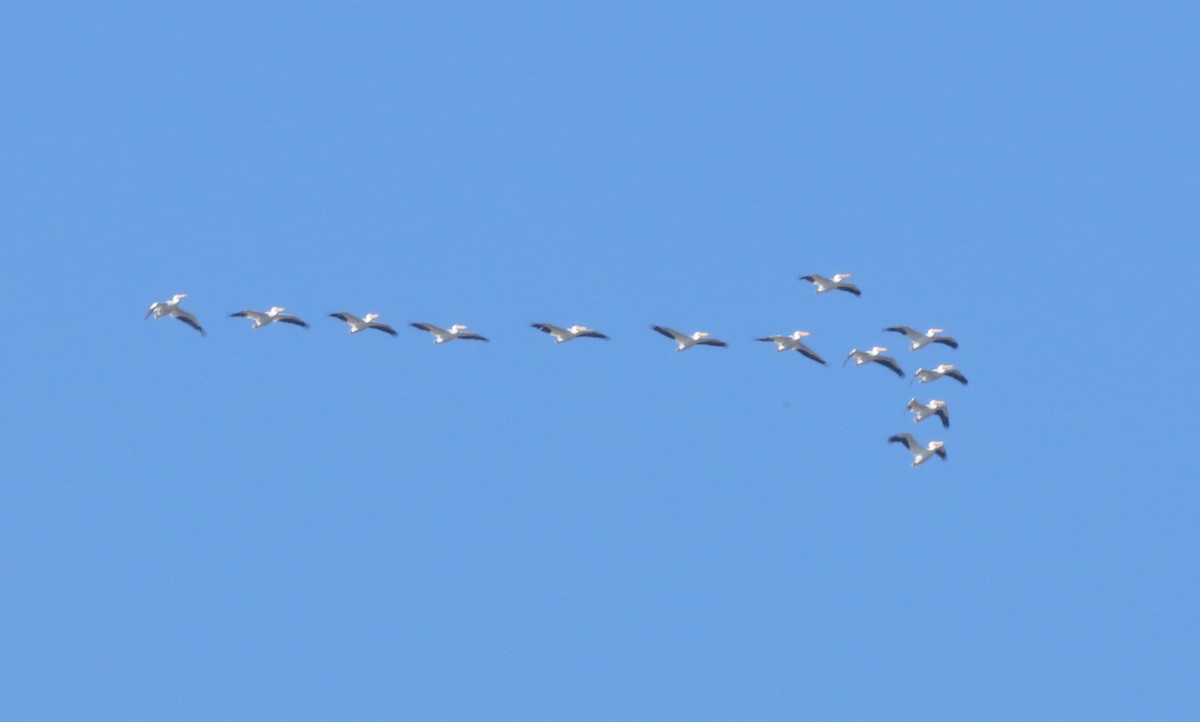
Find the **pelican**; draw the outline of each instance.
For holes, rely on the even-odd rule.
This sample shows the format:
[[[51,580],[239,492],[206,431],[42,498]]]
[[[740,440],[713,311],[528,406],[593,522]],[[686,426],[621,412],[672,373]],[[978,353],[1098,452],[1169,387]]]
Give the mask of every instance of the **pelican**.
[[[795,350],[806,357],[815,361],[823,365],[827,365],[823,359],[802,342],[802,339],[810,335],[810,332],[796,330],[790,335],[777,335],[754,339],[757,341],[766,342],[774,342],[777,346],[777,352],[781,352],[789,350]]]
[[[597,338],[607,340],[609,337],[599,332],[585,326],[575,325],[568,328],[564,328],[545,323],[533,323],[532,327],[552,336],[556,339],[556,343],[561,343],[581,337]]]
[[[907,409],[915,414],[914,423],[920,422],[932,416],[938,416],[940,419],[944,428],[948,428],[950,424],[949,420],[947,403],[943,400],[932,400],[927,404],[922,404],[914,397],[908,402]]]
[[[179,307],[179,302],[188,294],[175,294],[171,300],[152,303],[144,318],[149,319],[152,315],[156,320],[166,316],[170,316],[190,326],[200,332],[202,336],[206,336],[206,332],[199,323],[194,315]]]
[[[964,385],[968,384],[968,379],[951,364],[943,364],[928,370],[920,368],[914,373],[914,379],[920,379],[920,383],[926,383],[934,381],[945,376],[952,378]]]
[[[861,292],[857,286],[853,284],[843,282],[847,279],[851,277],[851,274],[836,274],[831,279],[815,274],[803,276],[799,279],[815,284],[817,293],[823,293],[832,290],[839,290],[849,292],[856,296],[861,296]]]
[[[386,324],[375,322],[374,319],[379,318],[378,314],[370,313],[360,318],[346,312],[331,313],[329,316],[345,322],[350,326],[349,333],[353,334],[368,329],[374,329],[382,331],[393,336],[397,336],[397,332],[390,326]]]
[[[286,309],[276,306],[265,312],[250,310],[244,310],[230,314],[230,317],[241,317],[253,319],[252,329],[258,329],[277,321],[295,325],[305,328],[310,327],[307,323],[295,316],[281,313]]]
[[[945,460],[947,456],[943,441],[932,441],[926,446],[921,446],[911,434],[903,433],[889,437],[889,443],[901,443],[912,453],[914,459],[911,465],[914,468],[926,462],[936,455]]]
[[[904,373],[893,357],[879,355],[888,349],[884,347],[875,347],[866,351],[860,351],[854,348],[843,362],[843,367],[852,357],[855,361],[857,366],[873,362],[885,367],[892,371],[902,378]]]
[[[462,333],[468,326],[457,324],[452,326],[447,330],[431,324],[425,323],[411,323],[410,326],[430,333],[435,336],[435,343],[439,344],[451,341],[456,339],[488,341],[488,339],[478,334],[472,333]]]
[[[946,345],[954,349],[959,348],[956,340],[948,336],[938,335],[943,333],[944,329],[930,328],[927,332],[923,333],[907,326],[895,326],[884,329],[884,331],[901,333],[909,339],[912,343],[910,350],[915,351],[926,346],[931,343],[938,343]]]
[[[719,339],[711,338],[709,332],[697,331],[689,336],[667,327],[654,325],[651,329],[673,340],[678,344],[677,351],[683,351],[694,346],[703,345],[721,347],[725,347],[728,345]]]

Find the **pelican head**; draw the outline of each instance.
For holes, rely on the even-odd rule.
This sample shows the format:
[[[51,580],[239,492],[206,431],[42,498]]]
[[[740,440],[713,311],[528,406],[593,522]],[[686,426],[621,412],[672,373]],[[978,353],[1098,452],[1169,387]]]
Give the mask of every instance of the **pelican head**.
[[[273,307],[269,309],[268,314],[273,315],[277,315],[285,310],[284,307],[273,306]]]
[[[888,350],[886,347],[880,347],[876,346],[871,349],[869,353],[876,354],[876,355],[884,352]]]
[[[945,443],[942,441],[931,441],[928,447],[929,450],[936,450],[944,447]]]
[[[693,338],[696,340],[709,336],[711,334],[708,332],[698,331],[693,334]]]
[[[457,333],[468,328],[466,325],[459,324],[455,324],[450,327],[450,331],[453,333]]]
[[[840,282],[851,277],[853,275],[848,273],[842,274],[835,274],[832,279],[835,282]]]
[[[379,315],[374,313],[368,313],[363,317],[363,321],[368,323],[379,317]]]
[[[798,330],[792,333],[792,338],[798,340],[811,335],[811,332],[801,331]]]
[[[590,330],[588,327],[580,325],[572,325],[568,330],[573,333],[578,333]]]
[[[942,333],[945,329],[937,328],[930,328],[927,333],[931,336],[937,334]]]
[[[175,294],[172,299],[172,303],[177,303],[183,299],[187,297],[187,294]]]
[[[955,365],[951,364],[942,364],[933,370],[943,373],[956,370]]]

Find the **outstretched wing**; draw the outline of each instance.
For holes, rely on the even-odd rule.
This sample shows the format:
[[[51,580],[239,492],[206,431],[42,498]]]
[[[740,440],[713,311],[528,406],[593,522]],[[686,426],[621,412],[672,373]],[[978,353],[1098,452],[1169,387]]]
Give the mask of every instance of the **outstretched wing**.
[[[940,419],[944,428],[948,428],[950,424],[947,410],[945,406],[941,406],[935,413]]]
[[[276,321],[299,326],[305,328],[309,328],[309,324],[295,316],[287,315],[276,316]]]
[[[935,454],[939,456],[943,460],[947,460],[947,455],[944,445],[935,450]]]
[[[959,345],[957,341],[950,337],[937,337],[930,342],[937,343],[947,345],[953,349],[957,349]]]
[[[684,335],[668,327],[654,325],[651,329],[677,342],[684,338]]]
[[[357,318],[348,313],[344,312],[338,312],[329,314],[330,317],[340,320],[347,323],[352,323],[352,319],[357,320]]]
[[[898,375],[899,377],[903,378],[905,374],[892,357],[878,356],[873,360],[877,363],[889,369]]]
[[[587,330],[589,331],[584,331],[577,334],[580,337],[585,337],[596,338],[605,340],[609,340],[609,337],[606,335],[597,331],[591,330]]]
[[[862,296],[861,292],[857,286],[853,284],[849,284],[843,283],[836,286],[836,290],[845,291],[850,293],[856,296]]]
[[[945,371],[944,375],[954,379],[964,385],[968,384],[966,377],[960,372],[956,370]]]
[[[548,334],[562,336],[569,335],[565,329],[550,324],[542,323],[533,323],[532,327]]]
[[[915,438],[909,433],[894,435],[888,438],[888,443],[900,443],[908,449],[912,451],[918,448]]]
[[[473,333],[459,333],[455,335],[457,338],[467,340],[476,340],[488,342],[488,339],[479,334]]]
[[[194,315],[188,312],[180,310],[176,312],[175,317],[180,321],[192,327],[201,333],[202,336],[206,336],[206,332],[199,323]]]
[[[826,361],[817,354],[803,345],[798,345],[795,350],[806,357],[823,365],[827,365]]]
[[[396,336],[398,335],[394,328],[389,325],[381,323],[372,322],[366,328],[382,331],[392,336]]]
[[[726,347],[727,343],[718,339],[708,338],[703,338],[697,341],[696,340],[697,345],[706,345],[718,347]]]

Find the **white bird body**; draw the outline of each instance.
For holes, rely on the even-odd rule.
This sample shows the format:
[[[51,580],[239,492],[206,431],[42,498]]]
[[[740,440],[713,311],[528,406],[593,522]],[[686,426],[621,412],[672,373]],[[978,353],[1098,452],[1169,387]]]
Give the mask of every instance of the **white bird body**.
[[[393,336],[397,336],[397,332],[389,325],[374,321],[380,316],[374,313],[369,313],[360,318],[352,314],[346,312],[331,313],[329,316],[343,321],[349,325],[349,333],[355,334],[368,329],[373,329],[381,331]]]
[[[651,329],[675,341],[677,345],[677,351],[683,351],[698,345],[703,345],[721,347],[727,347],[726,342],[710,337],[709,332],[697,331],[690,335],[684,334],[668,327],[654,325]]]
[[[854,284],[846,283],[845,279],[851,278],[851,274],[836,274],[831,279],[817,274],[810,274],[799,278],[802,280],[807,281],[815,285],[817,293],[824,293],[828,291],[835,290],[845,291],[857,296],[861,296],[861,290]]]
[[[855,365],[860,366],[869,363],[876,363],[892,371],[902,378],[904,373],[896,361],[893,357],[880,355],[888,348],[876,346],[866,351],[861,351],[857,349],[852,350],[843,362],[843,367],[852,357],[855,361]]]
[[[556,339],[556,344],[582,337],[597,338],[607,340],[609,337],[599,332],[585,326],[575,325],[565,328],[546,323],[533,323],[532,327],[550,335]]]
[[[907,409],[915,414],[914,423],[920,422],[932,416],[938,416],[941,420],[943,427],[948,428],[950,424],[948,414],[948,408],[947,403],[943,400],[932,400],[926,404],[922,404],[914,397],[908,402]]]
[[[195,316],[179,307],[180,301],[188,294],[175,294],[170,301],[155,302],[151,304],[144,318],[148,319],[152,316],[157,320],[167,316],[172,317],[190,326],[200,332],[202,336],[206,336],[206,332],[199,323]]]
[[[265,312],[250,310],[244,310],[230,314],[230,317],[241,317],[253,319],[252,329],[258,329],[275,322],[287,323],[305,328],[309,327],[307,323],[293,315],[283,314],[284,308],[275,306]]]
[[[944,376],[952,378],[965,386],[969,383],[966,378],[953,364],[943,364],[931,369],[918,368],[913,377],[920,380],[920,383],[926,383],[936,381]]]
[[[915,351],[932,343],[944,344],[954,349],[958,348],[958,342],[951,337],[942,335],[944,329],[932,328],[924,333],[907,326],[895,326],[884,329],[884,331],[901,333],[909,339],[912,343],[910,350]]]
[[[943,441],[932,441],[926,446],[921,446],[911,434],[904,433],[889,437],[889,443],[899,443],[905,446],[914,457],[911,467],[915,468],[936,456],[940,456],[944,461],[947,457]]]
[[[488,339],[478,334],[472,333],[463,333],[468,326],[456,324],[447,329],[426,323],[411,323],[410,326],[431,333],[435,338],[435,343],[439,344],[448,342],[456,339],[488,341]]]
[[[825,361],[801,340],[812,333],[798,330],[789,335],[775,335],[754,339],[763,342],[772,342],[776,344],[778,352],[793,350],[825,366]]]

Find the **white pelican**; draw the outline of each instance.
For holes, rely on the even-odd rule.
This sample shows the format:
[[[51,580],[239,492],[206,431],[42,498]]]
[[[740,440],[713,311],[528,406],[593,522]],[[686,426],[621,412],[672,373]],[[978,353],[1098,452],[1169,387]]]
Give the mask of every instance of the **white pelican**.
[[[943,441],[932,441],[926,446],[921,446],[911,434],[904,433],[889,437],[889,443],[901,443],[912,453],[914,459],[911,466],[915,468],[929,460],[936,455],[945,460],[947,456]]]
[[[145,316],[148,320],[152,315],[156,320],[166,316],[170,316],[192,327],[200,332],[202,336],[206,336],[206,332],[199,323],[194,315],[180,308],[178,304],[188,294],[175,294],[170,301],[155,302],[151,305]]]
[[[810,335],[812,333],[798,330],[789,335],[776,335],[755,339],[756,341],[769,342],[774,342],[777,346],[777,352],[781,352],[789,350],[795,350],[806,357],[815,361],[823,365],[827,365],[823,359],[802,342],[802,339]]]
[[[560,343],[582,337],[596,338],[601,339],[608,340],[609,337],[599,332],[585,326],[575,325],[568,328],[564,328],[545,323],[533,323],[532,327],[552,336],[556,339],[556,343]]]
[[[244,310],[230,314],[230,317],[241,317],[253,319],[252,329],[258,329],[271,323],[276,322],[286,323],[308,328],[308,324],[294,315],[283,314],[284,308],[276,306],[265,312],[250,310]]]
[[[927,332],[923,333],[907,326],[893,326],[883,330],[887,332],[896,332],[905,335],[912,343],[910,350],[915,351],[931,343],[938,343],[946,345],[954,349],[958,348],[958,342],[951,337],[939,335],[945,330],[931,327]]]
[[[410,323],[411,326],[420,330],[428,332],[435,336],[435,343],[440,344],[456,339],[488,341],[488,339],[478,334],[472,333],[461,333],[468,327],[464,325],[456,324],[446,329],[426,323]]]
[[[943,400],[932,400],[927,404],[922,404],[914,397],[908,402],[907,409],[915,414],[914,423],[920,422],[932,416],[938,416],[940,419],[944,428],[948,428],[950,424],[948,414],[948,408],[947,403]]]
[[[915,379],[919,378],[921,383],[926,383],[934,381],[945,376],[952,378],[964,385],[968,384],[968,379],[951,364],[943,364],[928,370],[920,368],[913,374]]]
[[[370,313],[360,318],[346,312],[331,313],[329,316],[345,322],[350,326],[349,333],[353,334],[368,329],[374,329],[382,331],[393,336],[398,336],[397,332],[390,326],[386,324],[375,322],[374,319],[379,318],[378,314]]]
[[[727,347],[726,342],[713,338],[709,338],[710,334],[707,332],[699,331],[695,332],[689,336],[667,327],[654,325],[652,329],[661,334],[673,340],[678,344],[677,351],[683,351],[697,345],[704,345],[720,347]]]
[[[851,274],[836,274],[831,279],[816,274],[804,275],[799,279],[815,284],[817,293],[823,293],[832,290],[839,290],[849,292],[856,296],[861,296],[861,292],[857,286],[843,281],[851,277]]]
[[[892,371],[902,378],[904,373],[893,357],[879,355],[888,349],[884,347],[875,347],[866,351],[860,351],[854,348],[843,362],[843,367],[852,357],[855,361],[857,366],[873,362],[885,367]]]

